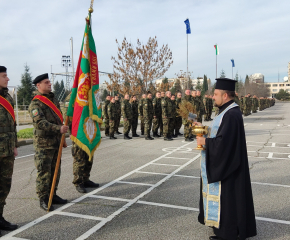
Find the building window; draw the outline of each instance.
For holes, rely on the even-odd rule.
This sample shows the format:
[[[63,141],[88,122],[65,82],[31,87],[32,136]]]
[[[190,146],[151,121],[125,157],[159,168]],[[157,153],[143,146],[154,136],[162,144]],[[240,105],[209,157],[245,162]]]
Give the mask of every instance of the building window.
[[[273,84],[272,87],[277,87],[279,85],[277,84]]]
[[[274,92],[275,92],[279,91],[276,89],[271,90]]]
[[[283,87],[285,85],[283,84],[279,84],[279,87]]]
[[[286,84],[286,86],[290,86],[290,84]]]
[[[266,87],[271,87],[271,84],[266,84]]]

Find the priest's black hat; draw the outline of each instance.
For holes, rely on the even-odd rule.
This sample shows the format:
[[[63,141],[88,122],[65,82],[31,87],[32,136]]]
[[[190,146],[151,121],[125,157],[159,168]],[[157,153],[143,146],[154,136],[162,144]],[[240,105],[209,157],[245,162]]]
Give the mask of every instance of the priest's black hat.
[[[216,89],[222,90],[235,91],[235,84],[237,81],[232,79],[226,78],[219,78],[215,79],[217,80],[215,88]]]
[[[5,72],[6,74],[7,68],[3,66],[2,66],[0,66],[0,73]]]
[[[35,83],[35,85],[45,79],[49,79],[48,73],[47,73],[40,75],[35,78],[33,82],[34,85]]]

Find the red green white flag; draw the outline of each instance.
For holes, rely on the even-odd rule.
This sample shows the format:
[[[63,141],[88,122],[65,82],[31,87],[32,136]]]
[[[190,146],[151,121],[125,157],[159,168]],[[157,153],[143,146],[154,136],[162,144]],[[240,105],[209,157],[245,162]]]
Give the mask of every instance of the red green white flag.
[[[214,47],[216,51],[216,55],[219,55],[219,50],[218,45],[214,45]]]
[[[83,150],[88,154],[90,161],[93,156],[95,151],[101,143],[101,136],[99,124],[102,124],[101,115],[101,104],[99,90],[99,81],[98,64],[94,39],[93,39],[90,22],[91,18],[91,13],[86,20],[86,25],[80,54],[77,68],[72,91],[68,109],[67,116],[72,117],[71,140],[74,142]]]

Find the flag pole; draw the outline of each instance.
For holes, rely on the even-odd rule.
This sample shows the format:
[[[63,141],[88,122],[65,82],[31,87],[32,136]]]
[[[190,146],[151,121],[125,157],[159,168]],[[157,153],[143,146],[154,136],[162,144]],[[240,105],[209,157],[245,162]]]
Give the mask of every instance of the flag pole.
[[[186,76],[187,80],[187,88],[189,88],[189,84],[188,73],[188,34],[186,34],[187,36],[187,72]]]
[[[55,170],[52,184],[49,199],[48,208],[47,212],[49,212],[52,202],[52,200],[54,193],[57,177],[60,164],[60,162],[62,154],[62,149],[64,145],[65,139],[65,132],[62,136],[59,148],[57,160]],[[65,124],[63,125],[67,126],[68,124],[69,117],[67,115],[66,117]]]
[[[217,77],[217,51],[216,53],[216,79]]]

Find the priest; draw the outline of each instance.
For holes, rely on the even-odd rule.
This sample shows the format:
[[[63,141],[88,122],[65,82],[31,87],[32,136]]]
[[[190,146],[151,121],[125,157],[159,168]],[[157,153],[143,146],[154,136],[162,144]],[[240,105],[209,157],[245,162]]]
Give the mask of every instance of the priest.
[[[198,220],[200,223],[213,228],[215,236],[211,236],[209,239],[243,240],[256,235],[256,225],[249,169],[248,163],[247,150],[243,118],[238,106],[234,101],[235,91],[235,80],[224,78],[217,79],[213,100],[215,101],[215,106],[219,108],[219,112],[213,121],[208,133],[206,137],[197,137],[197,144],[205,146],[206,150],[201,151],[201,175],[200,204]],[[195,123],[197,126],[201,123]]]

